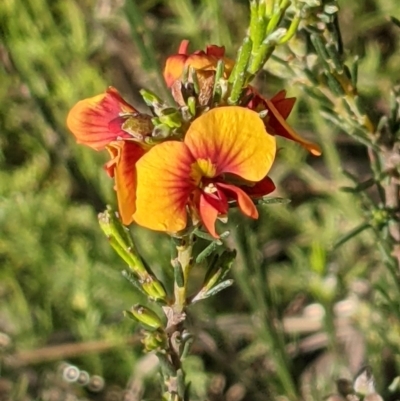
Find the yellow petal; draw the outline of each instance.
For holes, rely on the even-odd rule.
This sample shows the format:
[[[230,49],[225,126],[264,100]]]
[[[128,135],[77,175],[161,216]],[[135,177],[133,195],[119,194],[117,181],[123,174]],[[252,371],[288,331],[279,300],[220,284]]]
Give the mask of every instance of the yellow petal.
[[[184,140],[195,159],[209,160],[216,167],[216,176],[225,173],[232,173],[246,180],[257,182],[266,176],[272,165],[276,152],[276,145],[275,138],[267,133],[263,122],[256,112],[242,107],[228,106],[213,109],[196,119],[191,125]]]
[[[190,177],[191,173],[191,167],[194,162],[193,158],[185,144],[181,142],[169,141],[155,146],[143,156],[141,158],[136,165],[137,177],[136,200],[136,211],[133,218],[136,223],[144,227],[154,230],[161,231],[176,232],[185,228],[187,223],[187,213],[186,206],[189,200],[190,193],[194,190],[194,185]]]

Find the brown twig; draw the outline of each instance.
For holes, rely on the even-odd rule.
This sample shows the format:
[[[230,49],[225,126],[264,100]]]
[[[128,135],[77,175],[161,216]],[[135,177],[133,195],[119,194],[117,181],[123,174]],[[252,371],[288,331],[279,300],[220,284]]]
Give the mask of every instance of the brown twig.
[[[85,354],[92,353],[103,353],[118,348],[135,345],[140,343],[141,336],[138,333],[127,338],[112,341],[108,340],[100,340],[87,342],[71,343],[44,347],[31,350],[20,351],[14,354],[3,357],[3,360],[6,366],[13,368],[17,368],[22,366],[31,365],[62,360],[70,358],[78,357]]]

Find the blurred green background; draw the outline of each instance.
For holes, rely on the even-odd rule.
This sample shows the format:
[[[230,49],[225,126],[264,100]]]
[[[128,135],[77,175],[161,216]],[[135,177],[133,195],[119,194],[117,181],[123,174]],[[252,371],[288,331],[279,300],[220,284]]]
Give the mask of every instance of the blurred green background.
[[[112,184],[102,168],[107,156],[77,145],[65,125],[67,111],[80,99],[98,94],[112,84],[138,109],[144,108],[137,91],[145,87],[165,96],[161,73],[166,56],[175,52],[183,38],[191,40],[191,50],[203,48],[209,43],[225,45],[227,54],[233,58],[247,27],[248,2],[244,0],[79,0],[1,0],[0,13],[0,400],[125,400],[156,399],[159,394],[156,359],[142,353],[135,324],[123,318],[122,311],[143,300],[119,273],[125,267],[113,252],[98,227],[96,214],[115,201]],[[303,94],[295,79],[285,80],[275,77],[276,67],[271,62],[256,83],[268,97],[283,88],[300,99],[289,121],[302,135],[322,145],[324,153],[320,159],[310,156],[296,144],[280,141],[281,151],[272,175],[278,187],[276,195],[292,199],[291,204],[264,206],[259,220],[251,223],[232,213],[230,245],[240,251],[234,270],[235,286],[190,310],[189,324],[196,337],[192,355],[186,362],[194,400],[265,400],[274,398],[318,400],[334,391],[336,378],[351,378],[364,363],[372,366],[379,391],[388,399],[397,397],[387,389],[400,369],[400,300],[396,299],[393,278],[384,270],[374,238],[366,231],[336,250],[332,245],[366,218],[357,199],[339,189],[348,184],[342,169],[349,170],[363,181],[370,175],[365,148],[322,120],[317,104]],[[359,92],[365,97],[370,113],[377,116],[387,111],[387,92],[400,79],[399,29],[386,19],[391,15],[399,17],[398,0],[344,1],[339,15],[346,51],[350,57],[360,55]],[[166,280],[170,276],[167,237],[133,227],[135,238],[144,255]],[[82,384],[67,380],[76,365]],[[194,272],[199,281],[205,272]]]

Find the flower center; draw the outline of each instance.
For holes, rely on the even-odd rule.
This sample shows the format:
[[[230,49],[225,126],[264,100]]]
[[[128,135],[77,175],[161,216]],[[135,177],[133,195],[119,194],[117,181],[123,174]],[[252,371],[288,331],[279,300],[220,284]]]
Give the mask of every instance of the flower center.
[[[201,182],[202,178],[206,177],[207,178],[212,178],[215,176],[216,172],[216,166],[212,163],[210,159],[197,159],[191,166],[191,171],[190,176],[193,180],[196,186],[199,186],[200,182]]]

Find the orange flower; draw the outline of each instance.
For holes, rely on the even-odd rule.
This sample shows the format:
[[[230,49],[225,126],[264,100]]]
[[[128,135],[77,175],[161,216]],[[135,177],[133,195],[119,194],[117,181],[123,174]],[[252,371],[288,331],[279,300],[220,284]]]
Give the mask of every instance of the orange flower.
[[[234,61],[228,58],[224,57],[225,53],[225,48],[214,45],[207,46],[206,51],[198,50],[191,54],[188,54],[189,41],[184,39],[181,43],[177,54],[171,56],[167,59],[164,71],[164,77],[168,87],[171,87],[175,81],[180,79],[185,67],[189,66],[193,67],[196,71],[203,73],[216,70],[217,64],[219,60],[223,59],[225,65],[224,78],[228,77],[234,65]]]
[[[273,98],[269,100],[263,97],[251,86],[249,93],[254,95],[248,104],[247,107],[254,111],[268,110],[268,114],[264,119],[267,131],[271,134],[281,136],[299,143],[311,153],[317,156],[321,155],[321,150],[319,146],[302,138],[291,128],[289,124],[285,121],[289,115],[295,103],[296,98],[286,98],[286,91],[283,90],[276,94]]]
[[[266,133],[264,125],[257,112],[245,108],[232,106],[215,108],[199,117],[191,124],[183,142],[166,141],[150,149],[137,163],[137,188],[136,211],[133,216],[135,223],[154,230],[176,232],[185,229],[188,219],[188,211],[195,222],[199,219],[213,237],[218,237],[215,228],[216,219],[227,214],[230,201],[235,201],[243,214],[254,219],[258,218],[258,212],[251,197],[260,197],[274,190],[273,182],[267,176],[276,154],[276,146],[274,137]]]
[[[72,108],[67,117],[67,126],[75,136],[78,142],[97,150],[108,149],[111,159],[105,166],[106,170],[110,176],[115,178],[115,187],[117,194],[120,214],[123,224],[131,224],[132,216],[135,211],[136,185],[136,176],[135,165],[149,147],[143,141],[145,136],[151,134],[153,127],[150,116],[139,113],[123,99],[115,88],[110,87],[105,93],[79,102]]]

